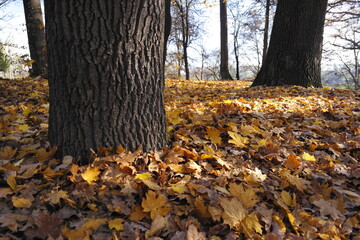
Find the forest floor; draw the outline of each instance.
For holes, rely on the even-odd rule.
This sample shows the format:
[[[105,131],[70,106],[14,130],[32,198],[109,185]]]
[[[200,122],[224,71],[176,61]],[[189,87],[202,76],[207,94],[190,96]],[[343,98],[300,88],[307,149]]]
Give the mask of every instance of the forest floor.
[[[0,81],[0,239],[167,239],[176,240],[265,239],[269,240],[286,239],[360,239],[360,166],[360,91],[304,88],[295,86],[249,88],[249,83],[240,81],[183,81],[167,80],[166,85],[166,101],[169,147],[160,151],[144,154],[139,150],[133,153],[127,152],[120,146],[116,149],[99,149],[93,165],[77,166],[70,156],[60,159],[53,159],[55,148],[50,148],[47,142],[48,110],[48,89],[46,80],[29,79]]]

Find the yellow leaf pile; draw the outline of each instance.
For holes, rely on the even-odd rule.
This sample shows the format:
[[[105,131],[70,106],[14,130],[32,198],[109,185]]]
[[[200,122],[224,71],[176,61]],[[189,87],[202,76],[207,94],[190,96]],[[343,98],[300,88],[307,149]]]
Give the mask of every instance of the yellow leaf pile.
[[[0,80],[0,103],[0,239],[219,239],[360,239],[359,191],[360,177],[360,95],[359,91],[327,89],[309,89],[293,86],[248,88],[249,83],[240,81],[166,81],[165,104],[166,103],[168,147],[155,152],[143,153],[139,150],[131,154],[119,145],[112,149],[100,148],[94,164],[83,166],[76,165],[76,159],[68,155],[62,159],[54,159],[55,149],[46,144],[48,119],[48,92],[46,80],[35,80],[30,78],[21,80]]]

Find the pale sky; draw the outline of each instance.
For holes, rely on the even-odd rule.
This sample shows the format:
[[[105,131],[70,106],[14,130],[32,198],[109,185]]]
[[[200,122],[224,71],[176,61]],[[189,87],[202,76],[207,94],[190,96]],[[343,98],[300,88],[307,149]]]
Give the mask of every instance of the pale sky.
[[[7,15],[9,16],[4,20],[0,20],[0,41],[3,42],[9,41],[10,43],[18,45],[26,49],[20,49],[21,54],[28,53],[27,40],[27,36],[25,23],[25,19],[22,1],[15,1],[11,2],[0,10],[0,16]],[[220,37],[219,30],[220,26],[218,12],[218,7],[206,8],[206,16],[203,18],[206,19],[204,26],[205,30],[208,33],[204,36],[202,41],[206,48],[210,49],[214,49],[219,48],[220,44]]]

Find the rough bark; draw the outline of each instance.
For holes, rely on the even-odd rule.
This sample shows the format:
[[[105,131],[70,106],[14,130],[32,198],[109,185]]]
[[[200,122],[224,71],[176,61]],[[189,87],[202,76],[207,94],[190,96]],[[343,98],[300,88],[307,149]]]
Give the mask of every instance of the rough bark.
[[[294,0],[279,0],[277,7],[268,51],[264,62],[252,86],[261,85],[268,85],[272,86],[283,85],[297,85],[307,87],[321,87],[321,65],[322,45],[324,24],[327,2],[327,0],[304,0],[300,1]]]
[[[45,36],[44,25],[40,0],[23,0],[24,11],[25,13],[27,31],[30,54],[31,59],[35,61],[32,64],[32,68],[29,75],[34,77],[40,75],[47,76],[47,64],[46,45]]]
[[[69,1],[45,0],[47,42],[48,46],[50,101],[49,138],[51,144],[59,148],[58,152],[59,156],[69,155],[80,156],[83,160],[87,157],[90,149],[96,150],[100,147],[114,147],[121,145],[131,151],[135,151],[141,144],[144,151],[163,148],[166,143],[166,129],[163,93],[164,89],[163,69],[164,19],[164,0],[135,0],[129,1],[107,0],[73,0]]]
[[[224,3],[224,0],[219,0],[220,2],[220,27],[221,45],[221,49],[220,47],[221,52],[220,67],[220,71],[221,79],[224,80],[233,80],[229,72],[228,65],[228,39],[227,18],[227,9],[226,0]]]

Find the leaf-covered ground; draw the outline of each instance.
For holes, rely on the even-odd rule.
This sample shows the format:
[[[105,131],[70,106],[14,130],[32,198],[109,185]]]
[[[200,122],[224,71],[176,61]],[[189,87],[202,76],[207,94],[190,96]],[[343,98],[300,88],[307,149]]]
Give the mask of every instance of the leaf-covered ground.
[[[92,166],[77,166],[70,156],[58,160],[52,157],[56,149],[50,149],[46,140],[48,104],[47,84],[45,80],[26,79],[22,80],[0,80],[0,239],[170,239],[174,240],[221,239],[360,239],[359,209],[360,201],[360,93],[354,91],[326,89],[307,89],[293,86],[248,88],[248,83],[239,81],[225,82],[205,81],[166,81],[166,101],[169,147],[153,153],[127,152],[120,146],[116,149],[99,149]]]

